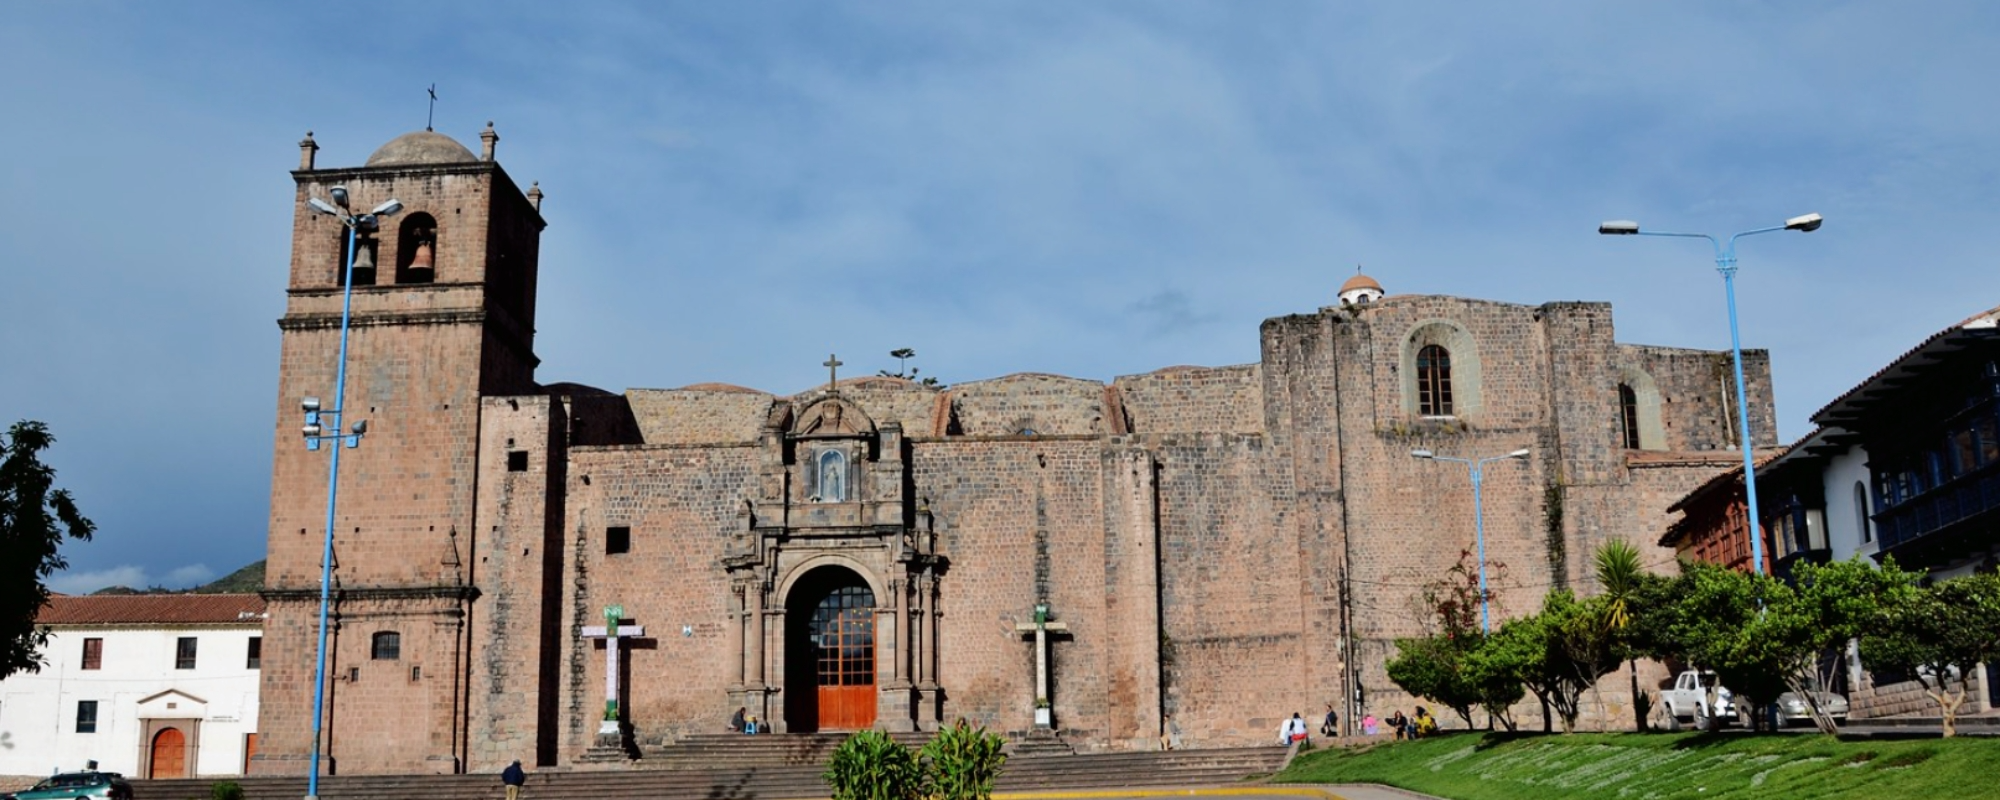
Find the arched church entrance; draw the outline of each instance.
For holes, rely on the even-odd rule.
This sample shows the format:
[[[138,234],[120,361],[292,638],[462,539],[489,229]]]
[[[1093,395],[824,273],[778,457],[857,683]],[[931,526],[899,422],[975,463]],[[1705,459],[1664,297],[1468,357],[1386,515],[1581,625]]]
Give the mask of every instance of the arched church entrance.
[[[874,726],[879,696],[876,687],[875,596],[863,577],[844,567],[822,566],[806,574],[792,589],[786,601],[786,730],[793,732],[860,730]]]
[[[153,779],[185,778],[188,774],[186,759],[186,741],[183,732],[179,728],[169,727],[161,730],[153,737],[150,749],[149,767],[147,777]]]

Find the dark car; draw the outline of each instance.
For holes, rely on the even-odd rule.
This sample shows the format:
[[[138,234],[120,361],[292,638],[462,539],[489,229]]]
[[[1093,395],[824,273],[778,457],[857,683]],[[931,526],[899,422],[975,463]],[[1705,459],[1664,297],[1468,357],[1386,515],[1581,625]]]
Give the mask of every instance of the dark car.
[[[32,788],[15,793],[0,796],[0,800],[67,800],[71,798],[98,798],[102,800],[130,800],[134,794],[130,784],[120,773],[87,771],[57,774],[38,782]]]

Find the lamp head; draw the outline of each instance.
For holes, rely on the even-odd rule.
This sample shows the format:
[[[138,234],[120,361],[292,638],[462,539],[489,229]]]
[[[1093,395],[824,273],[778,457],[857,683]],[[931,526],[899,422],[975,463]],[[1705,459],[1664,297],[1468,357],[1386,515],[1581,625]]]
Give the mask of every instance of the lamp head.
[[[351,427],[353,434],[358,435],[364,435],[367,431],[367,422],[365,419],[354,422]]]
[[[302,435],[306,438],[310,439],[319,437],[322,433],[322,426],[316,423],[312,423],[302,426]]]
[[[1640,232],[1639,224],[1635,221],[1627,220],[1614,220],[1600,223],[1598,232],[1603,235],[1634,235]]]
[[[1821,215],[1817,213],[1810,213],[1805,215],[1794,217],[1786,220],[1784,229],[1804,232],[1810,232],[1818,229],[1824,223]]]
[[[1526,448],[1522,448],[1511,452],[1506,456],[1509,458],[1525,458],[1530,454],[1530,450]]]
[[[373,209],[370,214],[380,217],[385,217],[398,213],[403,207],[400,201],[392,198]]]
[[[1433,451],[1426,449],[1414,449],[1409,452],[1412,457],[1420,459],[1430,459],[1434,457]]]
[[[343,209],[350,208],[350,199],[348,191],[346,187],[341,185],[335,185],[330,191],[334,204]]]
[[[313,197],[308,200],[309,207],[314,211],[318,213],[336,217],[341,214],[336,208],[317,197]]]
[[[320,411],[321,405],[321,400],[317,397],[304,397],[301,404],[303,410],[308,413]]]
[[[379,221],[376,215],[372,214],[363,214],[355,217],[354,224],[359,231],[371,233],[379,230]]]

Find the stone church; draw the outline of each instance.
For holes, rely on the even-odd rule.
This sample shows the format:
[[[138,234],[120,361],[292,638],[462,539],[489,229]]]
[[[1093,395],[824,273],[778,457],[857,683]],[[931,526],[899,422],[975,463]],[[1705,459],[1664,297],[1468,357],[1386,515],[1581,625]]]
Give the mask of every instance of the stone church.
[[[1425,630],[1418,594],[1476,546],[1472,486],[1462,465],[1411,457],[1415,448],[1468,459],[1528,451],[1484,469],[1484,536],[1500,618],[1534,611],[1550,586],[1592,592],[1588,553],[1606,539],[1633,540],[1658,564],[1669,503],[1738,461],[1727,353],[1617,342],[1608,303],[1513,303],[1390,293],[1367,276],[1330,275],[1325,305],[1261,323],[1256,364],[1167,368],[1108,381],[1024,373],[936,388],[900,379],[800,371],[809,388],[787,396],[713,382],[619,392],[545,380],[534,347],[541,189],[523,190],[498,164],[490,124],[478,152],[430,130],[394,138],[357,167],[319,167],[312,137],[302,141],[277,393],[261,710],[253,773],[303,773],[309,768],[329,453],[301,442],[302,397],[369,424],[359,446],[341,449],[322,720],[328,773],[492,772],[515,758],[549,767],[579,764],[608,749],[639,757],[692,735],[719,733],[739,707],[777,733],[854,730],[927,731],[960,718],[1015,736],[1053,737],[1078,751],[1152,748],[1169,713],[1191,747],[1261,744],[1295,711],[1312,718],[1332,702],[1345,720],[1413,705],[1383,674],[1395,638]],[[348,248],[345,226],[308,206],[339,185],[360,210],[397,198],[403,208],[354,242],[346,397],[334,397]],[[1768,359],[1748,353],[1756,446],[1775,444]],[[1615,696],[1609,718],[1631,718]]]

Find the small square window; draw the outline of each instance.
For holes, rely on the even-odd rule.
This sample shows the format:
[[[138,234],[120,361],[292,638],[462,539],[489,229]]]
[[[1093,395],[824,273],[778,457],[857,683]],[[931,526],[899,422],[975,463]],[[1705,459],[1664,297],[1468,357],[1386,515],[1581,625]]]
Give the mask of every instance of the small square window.
[[[631,545],[631,529],[626,526],[607,527],[605,545],[606,554],[621,554],[629,552]]]
[[[102,665],[102,652],[103,638],[91,637],[83,640],[82,660],[81,669],[86,670],[100,670]]]
[[[197,658],[197,641],[195,637],[178,637],[177,645],[176,669],[188,670],[195,669]]]
[[[76,732],[81,733],[93,733],[97,731],[98,713],[98,701],[92,700],[80,700],[77,705]]]
[[[246,669],[261,669],[261,636],[253,636],[248,639],[247,644]]]
[[[528,470],[528,459],[529,455],[527,451],[516,450],[507,452],[507,469],[511,472],[523,472]]]
[[[374,633],[372,641],[371,658],[375,660],[396,660],[400,658],[400,633],[392,631]]]

